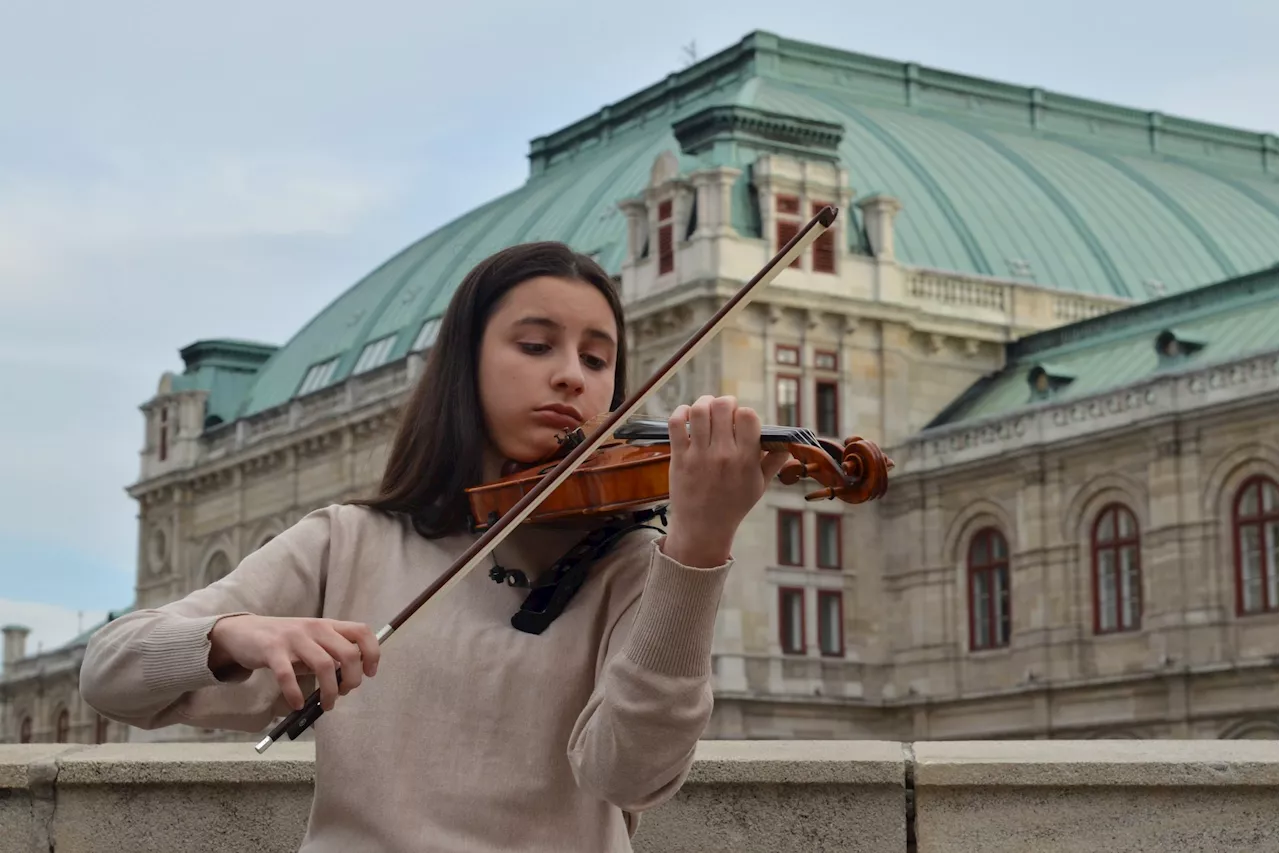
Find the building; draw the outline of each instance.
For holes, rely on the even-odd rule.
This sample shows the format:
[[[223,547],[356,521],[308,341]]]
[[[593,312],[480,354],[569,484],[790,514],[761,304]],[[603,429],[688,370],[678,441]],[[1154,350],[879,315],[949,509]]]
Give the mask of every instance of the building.
[[[703,392],[734,394],[775,423],[800,423],[835,439],[857,434],[879,443],[897,462],[889,495],[862,506],[805,502],[803,485],[773,488],[744,525],[716,639],[717,707],[709,736],[742,738],[1233,737],[1276,733],[1277,138],[804,44],[756,31],[734,46],[532,144],[528,182],[422,238],[340,295],[281,348],[230,340],[195,342],[142,408],[146,430],[135,496],[140,518],[136,607],[158,606],[228,573],[243,556],[314,508],[368,491],[377,481],[400,401],[420,370],[453,287],[473,264],[501,246],[538,239],[564,240],[616,273],[629,310],[631,365],[646,377],[824,203],[841,208],[836,225],[661,391],[655,415]],[[28,715],[50,711],[12,683],[6,737]],[[205,732],[165,731],[146,737],[206,737]]]
[[[88,641],[92,635],[105,622],[89,628],[58,648],[30,655],[26,653],[27,628],[16,625],[3,626],[4,645],[3,670],[0,679],[0,742],[110,743],[130,740],[128,728],[99,715],[82,700],[77,688],[80,668]],[[111,611],[107,622],[128,611]]]

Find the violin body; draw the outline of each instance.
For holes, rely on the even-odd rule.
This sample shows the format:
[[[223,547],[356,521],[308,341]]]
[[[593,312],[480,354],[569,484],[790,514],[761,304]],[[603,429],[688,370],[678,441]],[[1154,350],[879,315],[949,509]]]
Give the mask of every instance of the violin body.
[[[667,421],[645,418],[629,418],[610,439],[585,458],[571,476],[551,492],[524,522],[533,524],[608,517],[654,508],[669,499],[669,474],[671,454]],[[843,445],[815,437],[809,430],[765,425],[761,430],[761,450],[789,452],[791,456],[777,477],[787,485],[811,478],[825,487],[806,495],[807,500],[838,499],[854,504],[881,497],[887,488],[888,472],[894,465],[875,444],[855,436]],[[561,438],[560,451],[549,458],[485,484],[467,489],[473,529],[480,532],[500,518],[535,488],[564,452],[582,442],[596,420]]]

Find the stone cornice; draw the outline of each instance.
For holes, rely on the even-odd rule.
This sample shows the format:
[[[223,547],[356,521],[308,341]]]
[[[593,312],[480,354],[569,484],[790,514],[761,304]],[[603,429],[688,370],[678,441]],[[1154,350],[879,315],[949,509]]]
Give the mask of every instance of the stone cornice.
[[[172,500],[177,491],[206,492],[229,486],[239,477],[256,477],[282,468],[291,461],[342,449],[345,435],[361,436],[389,429],[394,426],[395,406],[410,389],[409,382],[399,386],[385,385],[378,397],[368,399],[353,408],[324,406],[326,415],[307,426],[291,430],[289,419],[281,419],[274,430],[258,432],[251,443],[228,442],[219,454],[188,468],[171,471],[159,477],[134,484],[126,491],[146,507]],[[235,439],[235,431],[221,430],[215,435],[224,439]],[[293,409],[294,403],[280,409]],[[207,438],[204,442],[206,449],[210,443]]]
[[[673,131],[683,151],[688,154],[696,154],[721,142],[734,142],[748,145],[756,149],[812,159],[838,160],[840,143],[845,129],[842,124],[809,119],[738,105],[721,105],[707,108],[675,123]]]
[[[1024,450],[1046,444],[1054,444],[1129,427],[1156,418],[1207,409],[1277,393],[1277,352],[1272,352],[1198,369],[1163,374],[1149,381],[1105,393],[1054,404],[1027,406],[1005,415],[927,430],[889,452],[898,466],[898,476],[926,473]]]

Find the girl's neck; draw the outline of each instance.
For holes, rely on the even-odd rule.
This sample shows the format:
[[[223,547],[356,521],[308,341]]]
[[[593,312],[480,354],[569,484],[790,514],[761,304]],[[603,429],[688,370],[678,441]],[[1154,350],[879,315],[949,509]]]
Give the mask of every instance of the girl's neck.
[[[483,482],[492,482],[500,477],[506,460],[499,454],[490,447],[486,447],[483,453],[482,462],[482,478]]]

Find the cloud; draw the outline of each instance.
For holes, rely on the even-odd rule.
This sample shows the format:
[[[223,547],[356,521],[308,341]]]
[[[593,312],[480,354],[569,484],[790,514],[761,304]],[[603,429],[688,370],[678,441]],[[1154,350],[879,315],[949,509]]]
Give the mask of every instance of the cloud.
[[[88,609],[80,611],[64,606],[0,598],[0,625],[17,625],[29,628],[31,632],[26,639],[26,655],[30,656],[42,651],[50,651],[68,641],[106,618],[108,610]]]
[[[0,277],[19,284],[0,289],[0,310],[15,311],[39,305],[64,306],[82,295],[87,281],[75,274],[79,258],[104,254],[125,255],[192,241],[318,235],[340,239],[380,208],[393,203],[407,179],[390,164],[357,166],[329,155],[297,151],[288,153],[252,152],[187,152],[181,157],[153,152],[103,155],[93,179],[53,173],[0,175]]]

